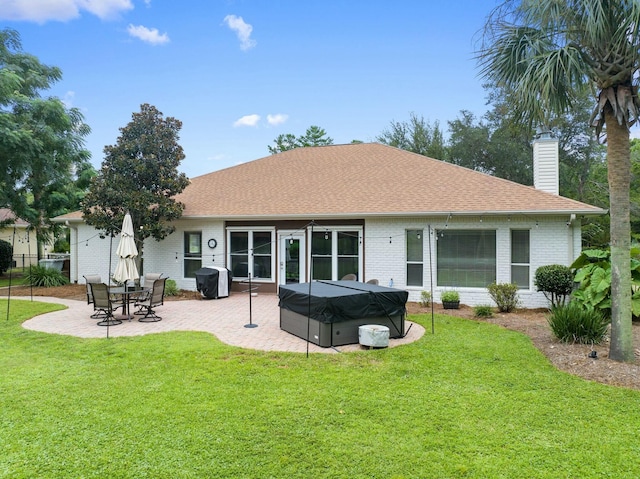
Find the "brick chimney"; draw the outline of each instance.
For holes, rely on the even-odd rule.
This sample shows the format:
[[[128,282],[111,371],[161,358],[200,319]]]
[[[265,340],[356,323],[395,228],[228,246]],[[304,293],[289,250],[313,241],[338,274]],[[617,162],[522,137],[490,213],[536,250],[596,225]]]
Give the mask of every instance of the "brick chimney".
[[[558,140],[552,137],[551,132],[545,129],[539,128],[533,143],[534,188],[558,195],[559,193],[559,163]]]

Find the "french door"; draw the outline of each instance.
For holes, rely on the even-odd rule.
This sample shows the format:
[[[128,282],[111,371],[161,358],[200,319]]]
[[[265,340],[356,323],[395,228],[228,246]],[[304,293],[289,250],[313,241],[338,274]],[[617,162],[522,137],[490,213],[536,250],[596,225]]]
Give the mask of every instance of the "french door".
[[[305,233],[298,231],[292,231],[280,230],[278,233],[278,283],[282,285],[305,282]]]

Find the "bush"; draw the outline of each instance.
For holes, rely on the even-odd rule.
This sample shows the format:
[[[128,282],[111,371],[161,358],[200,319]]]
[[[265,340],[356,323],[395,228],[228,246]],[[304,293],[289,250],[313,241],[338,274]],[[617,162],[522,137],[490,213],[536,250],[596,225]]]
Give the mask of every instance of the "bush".
[[[583,251],[570,267],[576,269],[575,281],[580,283],[578,287],[573,293],[573,300],[580,303],[583,309],[591,309],[598,310],[607,316],[611,317],[611,288],[612,276],[610,256],[610,250],[591,249]],[[630,264],[631,272],[631,302],[632,314],[636,317],[640,316],[640,247],[632,246],[630,250],[631,260]]]
[[[31,266],[25,278],[25,283],[29,285],[41,287],[54,287],[68,284],[67,278],[58,270],[37,265],[39,266]]]
[[[566,299],[572,292],[574,281],[574,275],[569,267],[557,264],[553,264],[539,267],[536,271],[535,276],[534,283],[539,291],[543,292],[545,296],[550,302],[552,308],[565,304]]]
[[[429,307],[431,303],[431,293],[428,291],[422,291],[421,294],[420,305],[423,307]]]
[[[459,294],[457,291],[453,290],[446,290],[448,291],[443,291],[440,296],[442,302],[458,302],[460,299]]]
[[[553,308],[549,317],[548,322],[554,335],[561,341],[567,343],[598,344],[604,339],[607,331],[609,321],[603,313],[597,310],[582,308],[579,303],[573,301],[568,304]]]
[[[492,306],[488,305],[478,305],[474,307],[474,316],[480,318],[485,318],[492,317],[493,315],[493,310]]]
[[[165,283],[165,296],[178,296],[180,293],[180,291],[177,287],[176,281],[171,279],[167,279]]]
[[[4,240],[0,240],[0,275],[5,273],[11,268],[13,260],[13,249],[12,244]]]
[[[496,304],[500,312],[512,312],[519,306],[519,300],[517,292],[519,287],[514,283],[496,283],[494,282],[488,286],[488,290],[489,294]]]

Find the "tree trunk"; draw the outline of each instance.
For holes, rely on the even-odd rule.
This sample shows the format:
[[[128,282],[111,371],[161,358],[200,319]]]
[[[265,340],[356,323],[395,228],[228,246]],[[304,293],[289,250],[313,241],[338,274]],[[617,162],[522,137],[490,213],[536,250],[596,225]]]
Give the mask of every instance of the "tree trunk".
[[[631,305],[630,235],[630,155],[629,130],[626,124],[620,125],[614,116],[611,108],[608,104],[604,111],[607,137],[607,153],[608,177],[610,200],[610,229],[612,278],[611,291],[612,310],[611,325],[611,338],[609,356],[612,360],[629,362],[634,360]]]

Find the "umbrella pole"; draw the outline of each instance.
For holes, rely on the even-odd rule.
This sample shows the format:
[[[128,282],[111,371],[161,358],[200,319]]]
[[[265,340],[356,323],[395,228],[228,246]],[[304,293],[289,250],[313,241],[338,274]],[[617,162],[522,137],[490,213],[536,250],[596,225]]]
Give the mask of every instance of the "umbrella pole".
[[[110,239],[109,260],[109,265],[108,270],[107,285],[109,288],[109,286],[111,282],[111,265],[112,249],[113,237],[113,233],[111,233],[110,235]],[[106,332],[107,340],[109,337],[109,331],[110,321],[108,318],[106,328]]]

